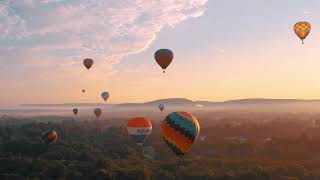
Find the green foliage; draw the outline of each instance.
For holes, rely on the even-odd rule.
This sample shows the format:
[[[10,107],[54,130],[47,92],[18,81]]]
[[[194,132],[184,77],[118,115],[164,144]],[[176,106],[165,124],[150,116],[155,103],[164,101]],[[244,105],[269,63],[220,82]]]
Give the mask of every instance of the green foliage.
[[[153,125],[155,129],[147,142],[147,146],[152,146],[155,150],[154,160],[143,158],[141,151],[127,136],[126,131],[123,127],[115,126],[104,128],[109,122],[78,122],[66,120],[54,123],[48,123],[28,121],[18,122],[9,126],[5,124],[0,127],[0,179],[75,179],[80,180],[93,179],[98,180],[102,179],[119,180],[138,180],[142,179],[149,180],[168,180],[172,179],[191,180],[203,179],[208,180],[283,180],[312,180],[320,177],[320,158],[318,154],[320,145],[315,144],[320,142],[320,137],[302,141],[296,136],[290,136],[288,132],[281,137],[275,138],[270,142],[262,142],[266,138],[257,139],[256,135],[260,133],[256,131],[254,125],[240,127],[237,129],[233,127],[205,126],[202,129],[206,134],[208,140],[203,142],[198,141],[190,153],[177,166],[177,162],[173,154],[162,141],[161,136],[157,130],[158,124]],[[40,138],[42,133],[53,128],[58,134],[58,141],[51,145],[45,145]],[[235,140],[230,141],[223,138],[243,131],[245,129],[248,137],[255,140],[242,143]]]

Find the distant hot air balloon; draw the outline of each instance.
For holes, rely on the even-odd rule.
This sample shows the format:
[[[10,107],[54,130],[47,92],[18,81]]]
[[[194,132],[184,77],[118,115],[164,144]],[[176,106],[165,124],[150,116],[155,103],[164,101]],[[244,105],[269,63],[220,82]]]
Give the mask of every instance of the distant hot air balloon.
[[[98,119],[101,115],[102,113],[102,110],[99,108],[95,108],[97,109],[94,109],[94,113]]]
[[[161,112],[165,109],[165,105],[161,103],[162,104],[159,104],[158,108],[159,108]]]
[[[107,92],[103,92],[101,95],[101,96],[105,102],[107,101],[109,97],[109,93]]]
[[[196,118],[192,115],[188,113],[184,112],[173,112],[167,116],[165,120],[163,120],[160,126],[160,130],[162,134],[163,138],[165,142],[168,146],[176,155],[180,156],[186,154],[191,148],[194,142],[196,141],[199,134],[200,128],[199,124]]]
[[[156,51],[154,57],[156,61],[161,67],[163,69],[163,73],[165,73],[165,69],[169,66],[173,59],[173,52],[171,50],[167,49],[160,49]]]
[[[145,140],[149,135],[151,132],[152,128],[152,124],[150,120],[146,118],[142,117],[138,117],[131,119],[128,121],[127,128],[128,133],[131,138],[140,146],[142,146]]]
[[[76,108],[73,109],[73,114],[76,115],[78,114],[78,109]]]
[[[305,22],[299,22],[294,25],[294,31],[297,36],[302,40],[302,44],[304,44],[304,40],[309,34],[311,30],[311,24],[307,22],[303,21]]]
[[[206,136],[203,136],[199,139],[203,142],[206,138]]]
[[[42,139],[47,145],[48,143],[48,145],[53,143],[57,140],[58,136],[56,132],[57,131],[51,130],[42,134]]]
[[[82,89],[82,92],[85,93],[85,89]]]
[[[92,66],[94,62],[92,59],[87,59],[89,58],[85,59],[84,59],[83,63],[85,67],[89,70]]]
[[[151,146],[146,146],[148,147],[143,147],[142,154],[145,158],[153,160],[155,155],[155,149]]]

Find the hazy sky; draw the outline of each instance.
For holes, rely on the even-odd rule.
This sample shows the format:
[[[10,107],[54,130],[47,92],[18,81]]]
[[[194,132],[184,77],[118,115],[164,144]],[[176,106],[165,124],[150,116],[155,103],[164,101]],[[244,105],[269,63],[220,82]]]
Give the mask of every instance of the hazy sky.
[[[217,101],[242,98],[298,98],[311,99],[320,98],[320,0],[169,0],[4,0],[0,0],[0,105],[31,103],[101,102],[100,95],[101,91],[106,90],[110,92],[110,102],[142,102],[159,98],[182,97],[197,100],[208,100]],[[154,52],[160,48],[170,48],[176,57],[165,75],[153,59]],[[303,46],[292,30],[293,24],[303,19],[312,23],[312,32]],[[94,67],[89,72],[83,67],[82,60],[87,57],[93,58],[95,62]],[[80,90],[84,88],[88,91],[84,96]]]

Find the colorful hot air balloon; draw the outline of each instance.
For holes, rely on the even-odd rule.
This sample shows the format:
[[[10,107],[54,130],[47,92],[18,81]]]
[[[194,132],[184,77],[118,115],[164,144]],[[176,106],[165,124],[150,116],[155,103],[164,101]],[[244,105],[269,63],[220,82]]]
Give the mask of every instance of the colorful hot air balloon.
[[[101,115],[102,113],[102,110],[99,108],[95,108],[97,109],[94,109],[94,113],[98,119]]]
[[[73,109],[73,114],[76,115],[78,114],[78,109],[76,108]]]
[[[156,51],[154,57],[156,61],[161,67],[163,69],[163,73],[165,73],[165,69],[169,66],[173,59],[173,52],[171,50],[167,49],[160,49]]]
[[[192,115],[188,113],[184,112],[173,112],[167,116],[165,120],[162,121],[160,128],[160,130],[162,134],[164,140],[170,149],[178,156],[186,154],[191,148],[193,144],[196,140],[199,134],[200,128],[199,124],[196,118]]]
[[[159,104],[158,108],[159,108],[161,112],[165,109],[165,105],[161,103],[162,104]]]
[[[109,97],[109,93],[107,92],[103,92],[101,95],[101,96],[105,102],[107,101]]]
[[[82,89],[82,92],[85,93],[85,89]]]
[[[57,131],[51,130],[42,134],[42,139],[47,145],[48,143],[48,145],[53,143],[57,140],[58,136],[56,132]]]
[[[140,146],[142,146],[145,140],[151,132],[152,128],[152,124],[150,120],[146,118],[142,117],[135,117],[137,118],[130,119],[128,122],[127,127],[128,135]]]
[[[304,44],[304,40],[309,34],[311,30],[311,24],[307,22],[299,22],[295,24],[294,27],[294,31],[297,36],[302,40],[302,44]]]
[[[85,67],[89,70],[92,66],[94,62],[92,61],[94,60],[90,59],[86,58],[88,59],[84,59],[83,63]]]

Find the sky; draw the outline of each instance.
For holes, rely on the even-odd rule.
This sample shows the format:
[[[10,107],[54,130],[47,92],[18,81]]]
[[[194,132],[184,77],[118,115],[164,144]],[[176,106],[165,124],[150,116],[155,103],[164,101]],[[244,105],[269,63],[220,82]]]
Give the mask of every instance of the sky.
[[[281,98],[320,99],[320,58],[319,52],[320,28],[320,0],[173,0],[1,0],[0,8],[0,106],[35,103],[102,102],[100,95],[102,91],[108,91],[110,95],[109,103],[142,102],[156,99],[177,97],[198,100],[220,101],[247,98]],[[175,58],[164,75],[154,59],[154,51],[163,48],[172,49]],[[292,27],[297,21],[309,21],[312,25],[311,33],[303,45],[293,32]],[[87,71],[82,64],[83,58],[93,58],[95,62],[93,68]],[[86,89],[86,93],[82,94],[81,89]]]

